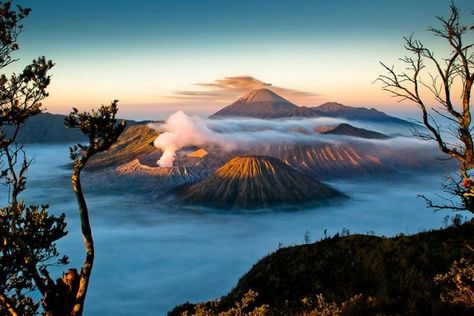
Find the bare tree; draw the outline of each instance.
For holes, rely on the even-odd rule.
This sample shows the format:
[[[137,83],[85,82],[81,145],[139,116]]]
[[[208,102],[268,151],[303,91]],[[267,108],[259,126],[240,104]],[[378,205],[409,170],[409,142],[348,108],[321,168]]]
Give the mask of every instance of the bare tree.
[[[439,28],[431,27],[427,30],[445,41],[450,51],[449,56],[442,58],[437,57],[433,50],[424,46],[422,42],[413,38],[413,36],[404,37],[405,43],[404,48],[409,54],[400,59],[405,65],[405,71],[400,73],[396,71],[394,66],[390,67],[385,64],[380,63],[387,72],[376,79],[383,84],[382,89],[389,92],[401,102],[407,100],[416,104],[422,112],[422,122],[427,131],[415,131],[415,135],[427,140],[435,140],[441,152],[458,161],[460,178],[454,179],[444,186],[445,190],[461,199],[461,203],[455,203],[451,201],[446,205],[434,205],[430,200],[425,198],[429,206],[439,209],[446,208],[457,210],[468,210],[474,213],[474,184],[471,180],[471,171],[474,167],[474,146],[471,132],[472,128],[472,121],[470,108],[471,92],[474,80],[474,55],[472,51],[473,44],[471,36],[474,26],[462,23],[460,11],[454,4],[450,4],[450,18],[436,17],[440,24]],[[438,107],[430,107],[426,96],[425,91],[435,98]],[[454,96],[455,88],[460,85],[462,89],[461,95],[459,99]],[[449,126],[443,126],[440,118],[447,120]],[[428,68],[434,69],[431,73]]]

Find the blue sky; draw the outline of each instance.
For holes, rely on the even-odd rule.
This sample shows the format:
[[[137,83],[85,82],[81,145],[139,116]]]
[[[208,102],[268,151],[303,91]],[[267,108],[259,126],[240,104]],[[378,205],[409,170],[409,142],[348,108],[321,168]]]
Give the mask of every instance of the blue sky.
[[[372,106],[391,112],[406,112],[412,108],[408,105],[399,105],[372,82],[381,71],[378,60],[393,64],[403,53],[401,36],[413,33],[442,52],[442,47],[425,32],[427,27],[436,23],[434,16],[448,14],[450,1],[235,1],[114,1],[110,0],[60,1],[54,0],[42,1],[26,0],[17,3],[33,8],[32,14],[25,23],[25,31],[20,40],[21,47],[19,67],[36,56],[45,55],[56,63],[51,88],[51,97],[44,103],[51,112],[65,113],[72,105],[86,108],[108,102],[117,97],[121,102],[121,110],[127,117],[142,118],[157,118],[179,109],[194,113],[209,114],[229,103],[252,85],[230,89],[221,86],[218,100],[209,85],[229,77],[248,77],[284,89],[283,96],[301,105],[317,105],[327,101],[338,101],[349,105]],[[471,1],[456,1],[457,5],[469,13],[473,8]]]

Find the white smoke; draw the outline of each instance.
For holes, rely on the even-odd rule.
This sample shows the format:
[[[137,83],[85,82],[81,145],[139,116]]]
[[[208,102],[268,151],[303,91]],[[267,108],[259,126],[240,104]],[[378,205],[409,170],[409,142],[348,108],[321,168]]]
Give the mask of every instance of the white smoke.
[[[326,135],[315,132],[319,127],[336,126],[342,123],[349,123],[357,127],[368,128],[363,123],[331,118],[296,118],[273,120],[253,119],[255,118],[205,119],[194,116],[189,116],[182,111],[178,111],[170,116],[164,124],[149,124],[161,134],[154,140],[154,146],[162,150],[163,154],[157,162],[160,167],[172,167],[176,156],[176,152],[187,146],[216,146],[226,150],[232,150],[254,144],[279,143],[288,143],[349,142],[369,142],[401,147],[412,146],[426,146],[426,142],[422,142],[414,138],[398,137],[388,140],[382,140],[356,139],[350,136]]]
[[[159,126],[157,130],[165,130],[154,140],[154,146],[164,151],[161,157],[156,163],[161,167],[172,167],[174,161],[176,157],[176,151],[186,146],[194,145],[197,146],[201,146],[207,144],[212,144],[229,149],[233,147],[232,143],[225,140],[207,127],[201,119],[197,117],[193,117],[189,116],[182,111],[178,111],[170,116],[167,120],[165,124]],[[155,128],[157,126],[151,126]]]

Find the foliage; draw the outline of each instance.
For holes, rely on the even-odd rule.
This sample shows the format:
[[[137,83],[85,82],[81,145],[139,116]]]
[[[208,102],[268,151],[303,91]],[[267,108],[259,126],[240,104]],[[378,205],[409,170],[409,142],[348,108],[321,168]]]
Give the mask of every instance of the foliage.
[[[67,264],[67,257],[58,258],[59,254],[54,243],[66,235],[65,227],[64,214],[58,217],[49,214],[47,206],[26,205],[20,201],[16,211],[18,215],[15,222],[15,232],[13,232],[12,210],[10,205],[2,209],[1,235],[2,245],[0,251],[0,289],[1,293],[0,310],[6,314],[5,307],[11,305],[18,314],[27,315],[34,314],[40,305],[28,295],[38,286],[34,281],[39,279],[43,282],[40,273],[46,270],[49,264]]]
[[[258,293],[250,290],[232,307],[228,311],[218,312],[219,301],[213,301],[205,303],[201,303],[193,306],[192,312],[186,310],[180,314],[183,316],[267,316],[285,314],[285,313],[297,316],[328,316],[351,315],[357,315],[370,309],[374,304],[374,299],[370,297],[366,299],[362,294],[356,295],[339,304],[332,302],[327,302],[322,294],[315,295],[315,299],[305,298],[298,302],[296,307],[291,310],[287,310],[284,312],[274,309],[269,305],[265,304],[258,306],[254,306],[255,299],[258,297]]]
[[[108,107],[103,105],[97,110],[92,110],[91,113],[85,112],[79,112],[77,108],[74,108],[73,110],[65,120],[66,127],[73,128],[77,128],[88,137],[89,143],[88,145],[79,144],[75,145],[70,148],[71,158],[78,167],[82,168],[92,155],[109,149],[126,127],[126,121],[121,121],[118,125],[117,122],[116,116],[118,109],[118,100],[114,100]]]
[[[459,261],[455,261],[448,272],[444,274],[437,274],[434,279],[436,283],[443,287],[443,291],[441,294],[442,301],[456,304],[460,304],[474,309],[474,264],[462,257]]]
[[[57,216],[49,214],[48,205],[27,205],[19,196],[26,188],[26,173],[30,165],[22,146],[15,143],[18,132],[29,118],[41,112],[41,101],[49,95],[46,90],[50,82],[49,72],[54,64],[43,56],[34,60],[19,73],[14,73],[7,77],[4,73],[0,75],[0,179],[9,203],[0,209],[0,313],[28,315],[35,313],[40,305],[29,294],[37,288],[44,294],[46,287],[45,274],[49,265],[62,265],[67,263],[67,257],[60,257],[55,242],[67,234],[64,214]],[[17,5],[15,9],[9,1],[0,3],[0,70],[17,61],[12,56],[13,52],[19,49],[17,39],[22,29],[21,21],[29,15],[30,10]],[[14,131],[8,137],[3,131],[8,127]]]
[[[414,131],[415,135],[424,139],[435,141],[440,151],[459,162],[459,173],[461,178],[451,181],[443,188],[461,203],[451,201],[445,205],[436,205],[426,198],[429,207],[439,209],[468,210],[474,213],[474,185],[460,186],[464,179],[470,179],[474,163],[474,145],[471,133],[471,92],[474,81],[474,58],[472,37],[469,37],[474,29],[471,25],[462,21],[460,10],[452,3],[449,18],[436,17],[440,24],[439,28],[431,27],[427,30],[435,36],[443,39],[449,50],[449,56],[441,58],[419,40],[414,39],[413,36],[404,37],[405,43],[404,47],[408,54],[400,59],[405,65],[405,71],[400,73],[394,68],[381,63],[387,74],[380,75],[378,79],[383,85],[382,89],[389,92],[401,101],[408,100],[417,105],[422,113],[422,122],[427,131]],[[430,107],[425,91],[433,96],[438,106],[437,108]],[[454,97],[457,93],[456,88],[458,84],[462,87],[460,105]],[[426,71],[430,66],[435,70],[431,73]],[[450,123],[443,125],[441,119],[445,119]],[[436,120],[433,114],[437,115]],[[454,137],[454,141],[449,140]],[[471,15],[474,16],[474,10]]]
[[[20,48],[17,43],[17,39],[23,27],[19,22],[25,18],[30,14],[30,9],[18,6],[16,10],[12,8],[12,4],[11,1],[0,2],[0,69],[5,67],[15,61],[10,54]]]
[[[299,315],[306,316],[328,316],[351,315],[368,314],[369,310],[373,314],[372,308],[376,301],[371,297],[366,298],[361,294],[355,295],[349,298],[348,300],[338,304],[334,302],[327,302],[322,294],[318,294],[313,300],[305,298],[301,301],[303,305],[303,311],[299,313]]]
[[[180,315],[185,316],[189,316],[190,314],[196,316],[262,316],[269,315],[268,305],[263,305],[256,307],[251,307],[255,300],[258,295],[259,294],[251,290],[250,290],[244,294],[241,300],[235,303],[235,305],[226,311],[220,312],[217,310],[218,302],[214,301],[206,303],[199,304],[195,305],[191,314],[189,311],[185,311]]]

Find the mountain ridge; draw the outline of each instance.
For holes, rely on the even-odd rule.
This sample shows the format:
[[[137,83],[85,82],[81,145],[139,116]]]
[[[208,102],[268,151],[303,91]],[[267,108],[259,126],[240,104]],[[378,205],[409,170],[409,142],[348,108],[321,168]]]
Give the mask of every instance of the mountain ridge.
[[[66,128],[64,124],[65,115],[58,114],[54,114],[47,112],[42,112],[28,119],[23,127],[18,133],[16,141],[19,143],[67,143],[85,141],[86,137],[77,129]],[[1,128],[6,134],[8,136],[12,135],[14,130],[13,126],[2,126]]]
[[[340,118],[352,120],[367,121],[374,121],[409,126],[413,127],[415,124],[405,120],[387,114],[374,108],[358,107],[354,107],[345,105],[335,102],[326,102],[321,105],[310,108],[321,116],[335,118]]]
[[[229,117],[248,117],[264,119],[273,119],[297,117],[322,117],[339,118],[364,121],[374,121],[413,127],[415,124],[407,121],[387,114],[374,108],[354,107],[335,102],[327,102],[318,106],[310,107],[297,105],[280,96],[269,89],[264,88],[250,91],[236,101],[214,113],[209,117],[215,119]]]
[[[64,124],[64,119],[68,116],[61,114],[57,114],[46,112],[42,112],[28,119],[25,124],[20,130],[17,136],[16,142],[19,143],[31,144],[38,143],[71,143],[87,141],[87,139],[77,128],[67,128]],[[8,137],[13,134],[14,130],[13,126],[5,125],[0,128],[0,130],[4,131]],[[139,122],[132,120],[127,120],[128,127],[129,126],[140,124],[144,124],[146,122]]]

